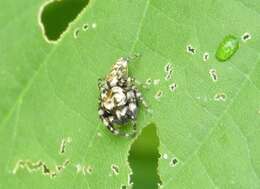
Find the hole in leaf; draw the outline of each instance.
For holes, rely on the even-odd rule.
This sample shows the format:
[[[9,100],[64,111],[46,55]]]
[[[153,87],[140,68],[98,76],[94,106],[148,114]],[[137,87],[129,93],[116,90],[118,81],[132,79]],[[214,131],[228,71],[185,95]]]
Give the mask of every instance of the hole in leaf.
[[[172,74],[173,70],[170,70],[170,71],[166,73],[165,78],[164,78],[166,81],[171,80],[172,76]]]
[[[40,160],[34,162],[30,160],[21,160],[17,161],[17,162],[13,170],[13,174],[16,174],[19,169],[26,169],[29,173],[37,171],[41,171],[44,176],[49,176],[51,179],[54,178],[65,169],[70,162],[68,159],[64,161],[62,165],[57,165],[55,166],[55,170],[53,170],[47,166],[47,164]]]
[[[203,61],[206,62],[209,58],[209,53],[207,52],[206,51],[203,55]]]
[[[150,125],[143,129],[141,134],[132,145],[129,155],[128,159],[133,172],[131,176],[131,183],[133,183],[133,189],[146,188],[152,189],[156,189],[158,188],[158,184],[161,183],[159,176],[157,172],[158,163],[158,159],[160,156],[159,151],[158,153],[159,139],[157,135],[155,125]]]
[[[173,67],[171,63],[167,63],[164,67],[165,74],[166,73],[171,72],[173,69]]]
[[[152,83],[152,79],[150,78],[148,78],[145,83],[147,85],[151,85]]]
[[[211,78],[215,83],[218,79],[217,71],[214,69],[210,69],[209,72]]]
[[[251,39],[251,34],[247,32],[243,34],[241,38],[243,42],[244,41],[245,42]]]
[[[186,51],[191,54],[195,54],[196,52],[196,50],[193,46],[192,48],[192,44],[191,46],[190,44],[186,46]]]
[[[217,101],[226,101],[226,100],[227,97],[225,93],[218,93],[214,96],[214,100]]]
[[[51,171],[50,170],[47,166],[48,165],[43,164],[43,174],[45,175],[46,173],[46,175],[50,174]]]
[[[84,176],[85,174],[86,176],[86,173],[90,175],[91,175],[93,170],[91,166],[89,165],[85,166],[84,166],[82,170]]]
[[[77,39],[79,35],[80,29],[78,28],[77,27],[74,31],[73,35],[75,39]]]
[[[169,89],[171,92],[175,92],[176,88],[177,88],[177,84],[175,83],[173,83],[169,85]]]
[[[61,35],[67,28],[70,22],[72,22],[83,9],[89,2],[89,0],[54,0],[45,6],[41,14],[41,23],[43,24],[44,30],[44,34],[47,38],[47,39],[51,41],[55,41],[58,40]]]
[[[156,100],[159,100],[163,95],[163,91],[162,90],[158,90],[155,95],[156,96],[154,96]]]
[[[178,162],[177,158],[173,158],[170,162],[170,166],[172,167],[176,166],[176,165]]]
[[[119,167],[117,165],[113,164],[111,165],[111,169],[114,175],[118,175],[119,173]]]
[[[89,25],[88,24],[84,24],[82,27],[83,32],[84,31],[87,31],[89,29]]]
[[[66,151],[66,146],[71,143],[72,140],[69,136],[68,138],[62,139],[60,147],[59,152],[60,155],[64,154]]]

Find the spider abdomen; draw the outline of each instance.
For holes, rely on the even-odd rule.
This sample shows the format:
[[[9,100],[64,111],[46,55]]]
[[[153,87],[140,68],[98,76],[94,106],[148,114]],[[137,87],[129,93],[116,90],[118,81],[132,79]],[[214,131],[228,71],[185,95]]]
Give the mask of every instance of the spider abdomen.
[[[99,113],[100,118],[105,125],[113,134],[118,135],[129,136],[129,134],[116,129],[115,125],[120,127],[128,123],[128,122],[132,122],[133,129],[135,134],[136,127],[135,129],[135,122],[137,117],[138,105],[138,101],[142,101],[141,94],[138,90],[134,83],[134,79],[128,76],[128,59],[120,58],[113,66],[111,72],[106,76],[104,80],[100,80],[99,86],[100,92],[99,109],[98,113]]]

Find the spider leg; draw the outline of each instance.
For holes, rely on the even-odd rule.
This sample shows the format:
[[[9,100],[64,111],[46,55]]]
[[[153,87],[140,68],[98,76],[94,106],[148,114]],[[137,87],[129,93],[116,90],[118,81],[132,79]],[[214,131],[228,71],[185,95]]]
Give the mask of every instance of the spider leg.
[[[132,120],[132,124],[133,130],[132,135],[135,136],[137,132],[136,121],[134,120]]]
[[[134,85],[132,86],[136,85],[142,87],[145,85],[143,84],[139,81],[132,77],[128,77],[128,84],[130,85]]]
[[[98,87],[100,90],[102,86],[104,83],[104,79],[100,78],[98,80]]]
[[[119,130],[115,129],[113,125],[112,124],[108,124],[107,127],[107,128],[111,133],[115,135],[119,135],[120,134]]]
[[[130,88],[135,91],[136,96],[139,102],[140,101],[147,110],[148,108],[148,106],[145,100],[144,99],[144,98],[139,90],[134,84],[135,82],[136,84],[136,80],[134,78],[130,77],[128,79],[128,84],[129,88]],[[143,85],[139,83],[138,85]]]
[[[134,137],[136,134],[136,124],[133,125],[133,132],[130,133],[122,131],[118,129],[115,129],[112,124],[109,124],[107,127],[112,134],[123,137],[130,138]]]
[[[139,102],[140,101],[143,105],[147,110],[149,108],[146,101],[145,100],[142,94],[141,93],[138,89],[139,88],[134,87],[135,93],[136,91],[136,96]]]
[[[128,62],[131,61],[132,61],[140,57],[142,55],[140,53],[136,53],[132,55],[125,58]]]
[[[106,119],[103,118],[103,122],[108,130],[114,135],[124,137],[130,138],[135,136],[136,132],[136,127],[135,123],[134,126],[132,127],[134,127],[133,131],[134,129],[134,132],[129,134],[130,133],[125,132],[115,128],[112,123],[111,123]]]

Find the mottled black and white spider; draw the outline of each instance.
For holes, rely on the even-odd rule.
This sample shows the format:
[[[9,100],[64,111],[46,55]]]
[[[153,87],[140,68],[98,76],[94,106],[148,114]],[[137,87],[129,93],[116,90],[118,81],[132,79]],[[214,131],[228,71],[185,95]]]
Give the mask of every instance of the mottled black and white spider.
[[[126,136],[124,137],[134,136],[136,132],[136,121],[139,104],[141,102],[147,107],[141,94],[135,85],[135,80],[128,76],[128,65],[130,58],[119,58],[116,63],[112,67],[112,69],[109,73],[104,79],[100,79],[98,84],[100,92],[98,113],[104,125],[115,135]],[[131,123],[132,128],[132,132],[126,132],[121,130],[122,127],[128,123]]]

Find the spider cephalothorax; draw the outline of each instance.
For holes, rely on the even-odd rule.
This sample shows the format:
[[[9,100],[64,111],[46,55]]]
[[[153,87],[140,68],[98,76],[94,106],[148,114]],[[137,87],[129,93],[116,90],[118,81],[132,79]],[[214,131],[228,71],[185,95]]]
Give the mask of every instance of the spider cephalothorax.
[[[101,119],[104,124],[112,133],[116,135],[127,136],[133,136],[136,132],[136,121],[137,111],[139,106],[139,102],[144,102],[141,94],[138,90],[134,83],[134,79],[128,76],[128,68],[129,58],[119,58],[113,66],[111,71],[105,78],[99,81],[100,96],[99,103],[99,108],[98,113]],[[133,130],[130,134],[121,130],[120,127],[130,122],[132,123]]]

